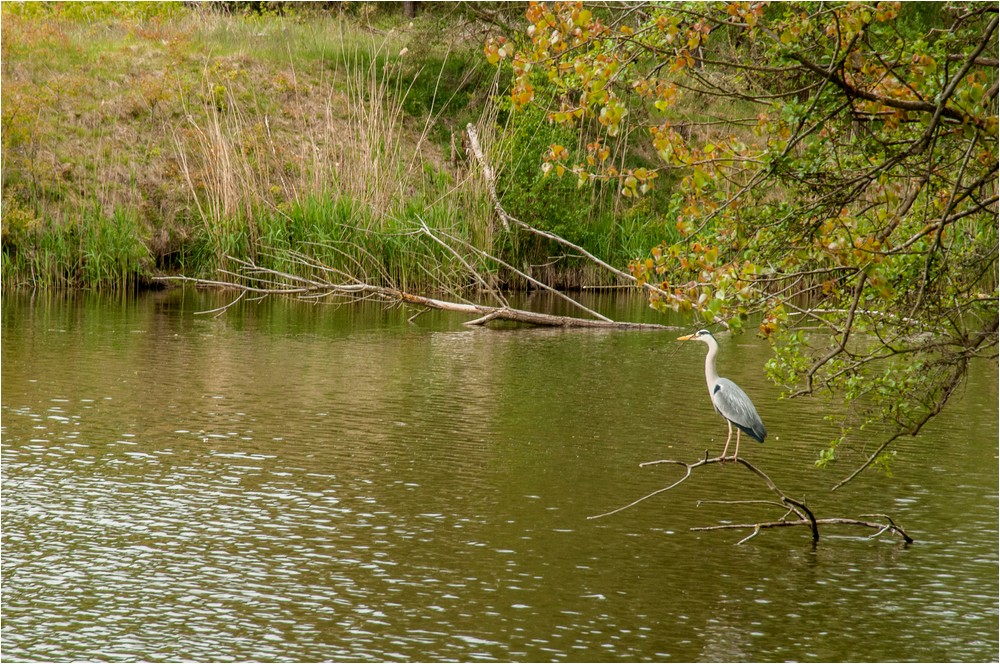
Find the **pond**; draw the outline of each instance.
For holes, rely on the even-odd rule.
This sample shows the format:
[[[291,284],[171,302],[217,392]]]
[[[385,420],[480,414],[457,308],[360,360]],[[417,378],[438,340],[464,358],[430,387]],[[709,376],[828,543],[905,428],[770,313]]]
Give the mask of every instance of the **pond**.
[[[139,297],[49,294],[4,296],[2,304],[2,655],[12,660],[387,661],[995,661],[998,657],[998,377],[995,363],[978,364],[955,404],[919,437],[902,443],[893,477],[867,473],[834,494],[829,491],[854,465],[819,471],[812,462],[836,432],[827,403],[783,399],[762,373],[769,346],[751,334],[720,337],[719,369],[751,394],[769,430],[765,445],[744,439],[740,453],[822,517],[888,513],[917,540],[912,546],[868,530],[828,527],[815,547],[804,527],[768,530],[738,546],[748,531],[691,531],[693,527],[781,517],[776,507],[703,502],[771,497],[755,478],[735,464],[700,467],[686,483],[610,517],[589,519],[679,479],[678,467],[638,465],[661,458],[692,460],[721,452],[727,429],[710,405],[703,378],[704,345],[675,343],[676,333],[567,331],[518,328],[467,329],[458,315],[431,311],[408,322],[414,311],[370,305],[340,308],[289,302],[240,303],[221,316],[195,314],[231,300],[227,294],[178,289]],[[639,301],[595,295],[589,303],[614,317],[664,322]]]

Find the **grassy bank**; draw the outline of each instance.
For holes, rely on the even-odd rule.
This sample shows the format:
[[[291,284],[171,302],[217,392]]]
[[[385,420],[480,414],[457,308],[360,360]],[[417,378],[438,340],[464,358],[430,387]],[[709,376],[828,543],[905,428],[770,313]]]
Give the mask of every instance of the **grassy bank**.
[[[176,4],[115,3],[97,4],[2,4],[3,51],[2,122],[3,231],[2,276],[4,287],[134,287],[167,272],[206,277],[229,263],[229,257],[274,261],[275,250],[298,250],[352,274],[414,288],[461,287],[469,280],[456,256],[417,231],[422,223],[527,269],[548,271],[566,286],[597,278],[542,243],[501,233],[494,225],[480,176],[461,151],[461,130],[467,121],[479,121],[512,208],[622,265],[661,239],[669,225],[647,207],[629,209],[576,192],[571,183],[542,179],[537,164],[552,129],[543,118],[515,117],[497,108],[494,94],[503,78],[481,55],[482,29],[455,9],[404,22],[398,6],[358,5],[349,14],[288,9],[283,15],[225,14],[206,6],[191,8]],[[485,272],[498,270],[479,258]]]

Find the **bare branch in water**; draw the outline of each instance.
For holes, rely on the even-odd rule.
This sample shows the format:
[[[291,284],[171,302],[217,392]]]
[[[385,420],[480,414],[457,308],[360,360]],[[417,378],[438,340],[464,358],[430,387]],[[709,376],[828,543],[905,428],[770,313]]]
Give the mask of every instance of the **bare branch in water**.
[[[491,321],[500,320],[547,327],[666,331],[676,330],[676,327],[649,323],[638,323],[600,319],[590,319],[541,313],[504,306],[492,306],[438,299],[414,294],[396,288],[376,285],[353,279],[343,282],[331,281],[324,275],[303,276],[261,266],[252,261],[231,258],[238,269],[221,271],[229,280],[203,279],[181,276],[159,277],[160,281],[180,281],[201,286],[220,287],[258,295],[273,294],[313,300],[328,298],[355,300],[377,298],[388,303],[407,304],[477,316],[466,325],[483,325]],[[293,263],[312,268],[317,266],[309,259],[291,252],[282,257]]]
[[[898,535],[908,544],[915,540],[886,514],[866,514],[861,517],[877,517],[885,520],[881,523],[860,519],[836,517],[828,518],[817,518],[804,502],[792,498],[776,485],[767,474],[743,458],[737,457],[709,457],[706,451],[705,457],[695,462],[665,459],[641,463],[640,467],[666,464],[683,466],[685,475],[672,483],[649,493],[621,507],[587,518],[598,519],[613,515],[635,506],[642,502],[676,487],[690,478],[694,469],[712,464],[721,464],[731,460],[738,463],[762,480],[766,487],[779,498],[780,502],[769,500],[740,500],[736,501],[714,500],[698,501],[698,504],[758,504],[781,507],[787,510],[781,518],[775,521],[759,521],[750,523],[726,524],[712,526],[694,527],[692,531],[735,529],[752,529],[753,533],[736,543],[741,544],[756,536],[764,529],[784,527],[809,526],[814,542],[819,541],[819,525],[849,525],[869,528],[879,531],[871,537],[877,537],[885,532],[891,532]],[[788,519],[793,513],[798,519]]]

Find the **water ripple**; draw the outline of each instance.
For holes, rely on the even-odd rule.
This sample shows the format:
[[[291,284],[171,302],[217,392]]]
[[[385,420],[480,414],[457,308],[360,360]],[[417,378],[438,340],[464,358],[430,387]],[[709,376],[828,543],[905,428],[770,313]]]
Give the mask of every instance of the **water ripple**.
[[[934,442],[950,453],[911,463],[900,481],[869,481],[830,499],[807,469],[825,425],[807,404],[778,402],[759,375],[733,375],[757,396],[775,439],[746,453],[825,509],[844,500],[863,511],[890,510],[920,537],[911,549],[837,532],[814,550],[803,533],[773,533],[736,548],[736,538],[687,530],[743,514],[696,503],[700,498],[748,491],[736,468],[726,468],[608,520],[585,519],[663,485],[673,476],[668,468],[637,469],[638,462],[669,455],[687,457],[724,442],[725,426],[712,411],[700,379],[702,358],[636,335],[469,331],[445,322],[433,330],[381,324],[377,310],[359,333],[356,319],[327,329],[294,309],[262,309],[259,318],[196,320],[179,309],[151,304],[117,313],[105,303],[84,314],[67,305],[38,320],[21,310],[5,310],[2,412],[2,654],[15,660],[343,660],[582,661],[846,659],[994,658],[997,644],[996,451],[967,445],[971,432]],[[761,365],[767,349],[750,343],[730,366]],[[685,407],[684,418],[662,410],[663,396]],[[112,331],[142,327],[148,333],[121,338]],[[983,420],[981,438],[994,434],[995,417]],[[279,333],[269,328],[266,312],[282,321]]]

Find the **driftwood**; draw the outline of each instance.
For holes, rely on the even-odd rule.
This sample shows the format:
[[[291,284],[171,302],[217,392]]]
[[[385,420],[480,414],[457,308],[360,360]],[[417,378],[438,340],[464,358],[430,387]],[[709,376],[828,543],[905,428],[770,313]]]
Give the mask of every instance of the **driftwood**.
[[[176,281],[239,291],[240,296],[227,305],[203,313],[223,313],[247,294],[260,296],[279,295],[314,301],[325,299],[354,300],[377,299],[387,302],[455,312],[474,316],[466,325],[484,325],[492,321],[506,321],[546,327],[666,331],[678,330],[676,326],[615,321],[525,273],[499,258],[463,240],[439,230],[433,230],[421,219],[416,230],[443,247],[463,265],[473,279],[499,306],[434,298],[407,292],[389,285],[369,283],[363,275],[353,275],[321,263],[303,253],[292,250],[280,251],[280,258],[295,265],[311,277],[262,267],[253,261],[227,256],[236,270],[220,270],[221,279],[204,279],[181,276],[156,277],[157,281]],[[549,292],[583,312],[588,318],[540,313],[511,307],[504,296],[475,269],[456,247],[460,247],[467,255],[476,255],[517,274],[535,287]],[[467,126],[468,148],[480,166],[496,213],[505,229],[513,227],[541,236],[565,246],[628,283],[637,284],[633,276],[606,263],[579,246],[557,235],[537,229],[511,216],[501,204],[496,188],[496,175],[483,153],[475,127],[471,124]],[[660,290],[647,284],[646,289]]]
[[[769,490],[777,496],[778,500],[751,500],[747,501],[707,500],[699,501],[697,505],[708,504],[753,504],[773,506],[786,510],[778,520],[696,527],[691,531],[728,530],[753,530],[736,544],[742,544],[766,529],[789,527],[809,527],[814,544],[820,538],[819,525],[845,525],[862,527],[877,530],[872,539],[888,532],[900,536],[907,545],[915,540],[886,514],[865,514],[863,519],[837,517],[817,518],[805,503],[789,496],[773,482],[769,476],[746,460],[738,457],[709,457],[706,451],[704,458],[694,462],[690,462],[668,459],[644,462],[639,467],[667,464],[682,466],[685,470],[684,475],[673,483],[643,496],[624,506],[587,518],[592,519],[603,518],[621,512],[655,496],[673,489],[690,478],[694,468],[733,461],[743,466],[762,480]],[[866,520],[871,518],[881,518],[882,522]],[[792,515],[796,515],[794,519],[788,519]]]
[[[159,281],[175,281],[191,283],[201,286],[230,289],[241,293],[231,304],[203,313],[221,313],[248,294],[257,296],[280,295],[314,301],[326,299],[353,300],[377,299],[389,303],[406,304],[476,316],[464,324],[472,326],[483,325],[492,321],[507,321],[547,327],[666,331],[676,330],[675,327],[656,324],[615,321],[606,318],[592,319],[541,313],[505,306],[496,306],[444,300],[414,294],[395,288],[370,284],[350,278],[334,281],[322,277],[298,275],[260,266],[253,262],[229,257],[239,271],[221,270],[224,279],[203,279],[181,276],[158,277]],[[323,266],[297,252],[288,252],[288,257],[314,271],[322,271]],[[324,268],[328,273],[339,274],[335,270]]]

